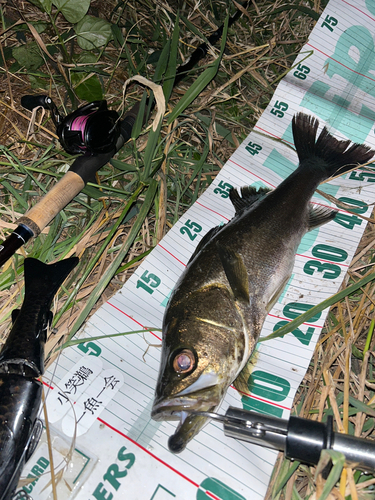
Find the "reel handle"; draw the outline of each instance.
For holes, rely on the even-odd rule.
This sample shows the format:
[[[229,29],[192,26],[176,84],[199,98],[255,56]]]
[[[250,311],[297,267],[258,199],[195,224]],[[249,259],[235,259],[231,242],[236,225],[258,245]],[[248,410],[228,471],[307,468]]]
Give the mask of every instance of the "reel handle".
[[[51,111],[51,115],[56,128],[59,126],[63,119],[56,106],[50,97],[45,95],[25,95],[21,97],[21,105],[26,109],[30,111],[38,107],[42,107],[47,110]]]
[[[45,109],[50,109],[49,103],[48,105],[46,101],[48,99],[51,101],[49,97],[45,95],[25,95],[21,97],[21,104],[24,108],[29,110],[30,111],[37,107],[42,107]]]

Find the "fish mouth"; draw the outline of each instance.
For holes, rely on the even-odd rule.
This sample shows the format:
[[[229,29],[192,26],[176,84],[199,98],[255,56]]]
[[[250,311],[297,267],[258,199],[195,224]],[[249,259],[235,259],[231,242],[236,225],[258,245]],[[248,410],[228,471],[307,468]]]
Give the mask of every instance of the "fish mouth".
[[[165,400],[155,404],[152,409],[151,416],[155,421],[174,421],[179,420],[183,422],[190,413],[198,411],[210,411],[209,408],[215,408],[218,404],[190,400],[179,398],[174,398],[176,399]]]
[[[206,424],[210,420],[206,417],[201,415],[195,415],[194,412],[199,411],[211,412],[216,410],[220,404],[222,398],[212,397],[208,398],[203,396],[204,391],[197,391],[197,393],[192,393],[184,397],[177,395],[168,399],[156,401],[152,409],[151,416],[155,421],[180,421],[174,434],[168,438],[168,447],[171,452],[175,453],[179,453],[183,451],[188,443],[193,439]]]

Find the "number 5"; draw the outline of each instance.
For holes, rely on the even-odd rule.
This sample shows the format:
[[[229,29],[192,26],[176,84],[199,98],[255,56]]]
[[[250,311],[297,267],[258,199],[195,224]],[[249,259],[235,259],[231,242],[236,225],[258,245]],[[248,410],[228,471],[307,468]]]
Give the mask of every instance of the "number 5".
[[[98,345],[93,342],[89,342],[85,345],[84,343],[76,345],[78,346],[76,347],[86,354],[91,355],[98,357],[101,353],[101,349]]]

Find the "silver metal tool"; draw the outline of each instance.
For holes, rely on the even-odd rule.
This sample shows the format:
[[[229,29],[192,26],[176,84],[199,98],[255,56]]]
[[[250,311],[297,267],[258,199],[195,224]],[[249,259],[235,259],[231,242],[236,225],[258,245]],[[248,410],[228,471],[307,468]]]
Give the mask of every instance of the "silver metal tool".
[[[254,444],[284,452],[286,457],[310,464],[318,464],[322,449],[330,449],[345,454],[346,462],[357,469],[373,471],[375,467],[375,441],[370,440],[339,433],[333,431],[333,417],[329,416],[326,423],[318,422],[298,417],[291,417],[286,420],[233,407],[229,407],[224,416],[213,412],[193,412],[222,422],[226,436],[245,441]]]

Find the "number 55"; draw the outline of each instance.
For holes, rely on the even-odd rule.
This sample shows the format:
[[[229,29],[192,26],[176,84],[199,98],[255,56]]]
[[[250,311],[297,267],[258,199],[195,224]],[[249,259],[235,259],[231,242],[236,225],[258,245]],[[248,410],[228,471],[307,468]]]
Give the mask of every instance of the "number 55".
[[[281,118],[284,116],[284,110],[285,112],[288,108],[288,104],[284,102],[276,101],[273,108],[270,110],[271,114],[275,115],[276,117]]]

